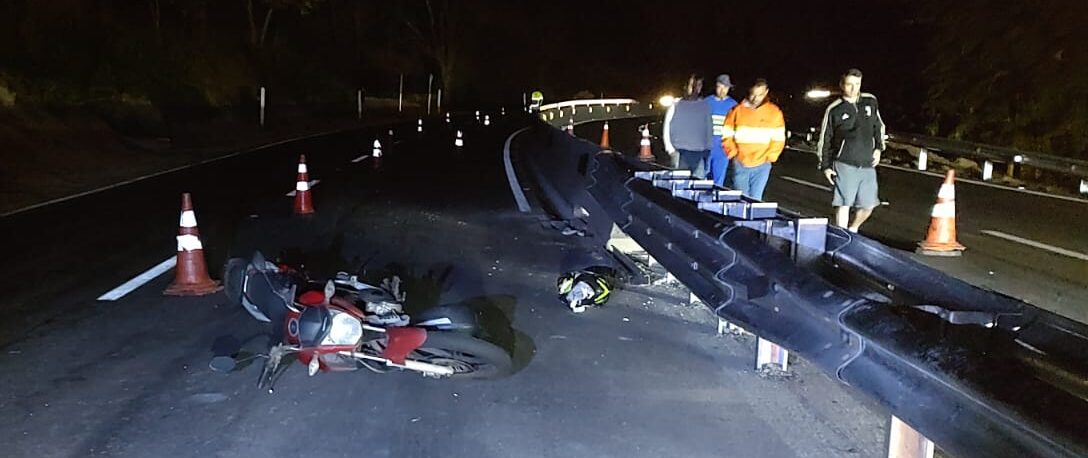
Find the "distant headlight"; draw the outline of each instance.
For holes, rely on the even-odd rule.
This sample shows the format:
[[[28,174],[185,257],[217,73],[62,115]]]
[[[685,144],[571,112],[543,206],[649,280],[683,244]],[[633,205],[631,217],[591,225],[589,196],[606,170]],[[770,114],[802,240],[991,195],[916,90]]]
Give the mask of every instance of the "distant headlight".
[[[322,345],[351,346],[358,344],[363,334],[363,330],[361,322],[352,315],[339,311],[330,309],[332,316],[332,322],[329,333],[322,342]]]
[[[659,105],[666,108],[671,106],[675,103],[676,99],[671,95],[663,95],[659,100]]]

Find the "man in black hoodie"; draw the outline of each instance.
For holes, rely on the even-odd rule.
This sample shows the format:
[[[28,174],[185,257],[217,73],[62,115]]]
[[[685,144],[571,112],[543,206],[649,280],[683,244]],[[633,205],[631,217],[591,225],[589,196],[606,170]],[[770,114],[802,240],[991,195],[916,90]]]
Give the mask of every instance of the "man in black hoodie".
[[[820,156],[820,168],[834,188],[833,206],[835,213],[835,224],[855,233],[868,218],[875,207],[879,206],[877,179],[875,168],[885,147],[885,126],[879,113],[877,99],[873,95],[861,92],[862,72],[857,69],[850,69],[842,77],[841,84],[843,95],[828,106],[823,119],[817,151]],[[849,219],[851,207],[855,209],[853,221]]]

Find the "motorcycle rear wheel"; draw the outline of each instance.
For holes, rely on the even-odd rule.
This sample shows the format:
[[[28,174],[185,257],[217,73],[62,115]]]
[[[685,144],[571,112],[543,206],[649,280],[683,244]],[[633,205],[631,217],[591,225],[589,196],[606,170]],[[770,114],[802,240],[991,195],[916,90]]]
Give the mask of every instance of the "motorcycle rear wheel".
[[[510,354],[498,346],[464,333],[452,332],[432,332],[427,333],[427,339],[421,347],[412,352],[408,359],[411,359],[452,368],[456,372],[449,377],[453,379],[495,379],[510,375],[513,371],[513,364]]]

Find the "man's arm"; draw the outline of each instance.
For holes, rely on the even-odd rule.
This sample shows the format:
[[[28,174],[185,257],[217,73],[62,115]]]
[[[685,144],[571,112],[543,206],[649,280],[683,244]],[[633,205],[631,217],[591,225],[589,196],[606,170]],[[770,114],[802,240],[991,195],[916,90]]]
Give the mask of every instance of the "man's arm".
[[[834,131],[830,114],[835,106],[841,102],[836,101],[827,106],[821,125],[817,147],[817,154],[819,158],[819,169],[824,170],[829,169],[834,158],[832,152],[833,147],[832,144]]]
[[[709,149],[713,150],[712,144],[714,140],[713,112],[710,106],[709,101],[703,101],[706,106],[706,127],[706,145],[708,145]]]
[[[735,139],[738,108],[734,107],[727,115],[723,123],[722,136],[722,147],[726,152],[726,156],[731,159],[737,155],[738,149]]]
[[[773,120],[774,124],[770,127],[774,128],[768,148],[768,158],[772,163],[777,161],[784,148],[786,140],[786,136],[784,119],[784,115],[780,109],[776,109],[775,116]]]
[[[666,151],[672,153],[670,152],[676,151],[671,142],[671,137],[670,132],[672,119],[674,115],[676,104],[670,106],[666,113],[663,128],[663,141]]]
[[[886,135],[886,127],[881,117],[878,106],[878,103],[875,97],[872,100],[873,111],[875,112],[873,130],[875,149],[882,151],[886,149],[885,137]]]

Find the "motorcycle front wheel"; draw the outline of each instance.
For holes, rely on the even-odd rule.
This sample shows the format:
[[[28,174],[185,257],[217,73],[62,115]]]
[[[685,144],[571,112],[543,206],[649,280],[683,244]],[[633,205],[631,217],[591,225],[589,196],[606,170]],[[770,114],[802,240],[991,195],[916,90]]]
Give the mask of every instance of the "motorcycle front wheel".
[[[448,377],[455,379],[495,379],[510,375],[513,370],[513,363],[510,354],[501,348],[486,341],[475,338],[468,334],[453,332],[433,332],[428,332],[426,340],[422,346],[414,351],[408,358],[411,359],[452,368],[455,372]]]

